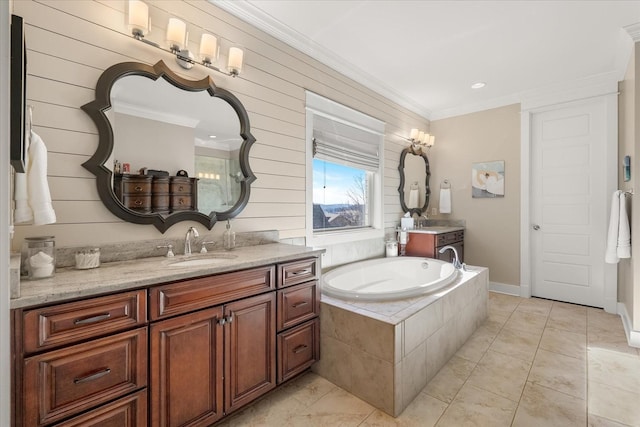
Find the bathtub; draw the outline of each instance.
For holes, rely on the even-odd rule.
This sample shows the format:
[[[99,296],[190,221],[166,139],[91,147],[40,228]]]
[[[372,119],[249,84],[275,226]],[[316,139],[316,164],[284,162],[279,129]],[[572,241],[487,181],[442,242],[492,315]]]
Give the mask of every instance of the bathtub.
[[[451,263],[429,258],[407,257],[389,257],[391,258],[373,259],[350,264],[339,267],[323,275],[321,283],[321,292],[327,296],[343,299],[369,301],[381,301],[401,299],[418,296],[435,291],[452,283],[458,276],[458,272]]]

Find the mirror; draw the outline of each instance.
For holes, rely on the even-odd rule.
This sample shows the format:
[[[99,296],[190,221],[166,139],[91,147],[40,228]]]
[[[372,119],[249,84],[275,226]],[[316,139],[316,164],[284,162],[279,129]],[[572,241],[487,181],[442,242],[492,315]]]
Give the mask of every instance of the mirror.
[[[96,176],[100,198],[110,211],[126,221],[143,224],[154,224],[162,233],[177,221],[196,220],[211,230],[216,221],[231,218],[241,212],[248,202],[251,184],[255,179],[248,162],[249,149],[255,140],[250,132],[248,115],[239,100],[228,91],[216,87],[209,76],[196,82],[178,77],[161,61],[152,66],[133,62],[117,64],[106,70],[100,78],[96,87],[96,99],[82,107],[97,124],[99,135],[98,151],[83,165]]]
[[[400,173],[400,182],[398,190],[400,195],[400,201],[403,212],[409,212],[413,216],[415,213],[418,217],[427,211],[431,191],[429,186],[430,172],[428,157],[419,149],[416,151],[409,147],[404,149],[401,154],[400,163],[398,169]]]

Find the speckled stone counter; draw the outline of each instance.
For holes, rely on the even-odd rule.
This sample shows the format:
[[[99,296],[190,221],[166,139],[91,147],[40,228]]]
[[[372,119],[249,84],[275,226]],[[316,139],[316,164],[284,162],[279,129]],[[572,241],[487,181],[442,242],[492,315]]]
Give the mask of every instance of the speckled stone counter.
[[[172,258],[160,257],[146,258],[128,261],[105,263],[98,268],[87,270],[77,270],[71,267],[57,269],[54,277],[35,281],[22,280],[20,284],[20,297],[10,301],[11,309],[22,308],[137,288],[190,278],[244,269],[307,257],[318,256],[323,253],[325,249],[314,249],[308,247],[276,243],[241,247],[229,252],[217,251],[202,255],[178,256]],[[191,266],[172,266],[175,262],[201,258],[215,258],[212,264]]]

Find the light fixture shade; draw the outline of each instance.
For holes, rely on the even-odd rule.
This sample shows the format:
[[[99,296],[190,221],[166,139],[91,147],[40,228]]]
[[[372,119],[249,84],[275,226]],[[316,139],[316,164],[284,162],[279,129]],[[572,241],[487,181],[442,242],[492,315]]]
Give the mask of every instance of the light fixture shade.
[[[434,135],[430,135],[429,139],[426,143],[428,147],[433,147],[435,144],[435,137]]]
[[[419,133],[419,129],[415,128],[412,128],[410,132],[410,139],[413,140],[417,140]]]
[[[418,137],[416,142],[422,142],[424,138],[425,132],[423,131],[419,131]]]
[[[204,63],[212,63],[216,61],[218,57],[218,40],[216,36],[207,33],[203,33],[201,37],[200,48],[200,57]]]
[[[149,16],[148,5],[140,0],[129,0],[127,23],[129,29],[134,36],[145,36],[149,31]]]
[[[186,23],[176,18],[169,18],[167,29],[166,40],[171,50],[180,50],[184,46],[186,37]]]
[[[243,57],[244,53],[242,49],[238,47],[232,47],[229,49],[228,62],[228,71],[232,74],[238,74],[242,71],[243,63]]]
[[[422,137],[419,142],[422,144],[426,144],[429,140],[430,136],[430,134],[425,132],[423,136]]]

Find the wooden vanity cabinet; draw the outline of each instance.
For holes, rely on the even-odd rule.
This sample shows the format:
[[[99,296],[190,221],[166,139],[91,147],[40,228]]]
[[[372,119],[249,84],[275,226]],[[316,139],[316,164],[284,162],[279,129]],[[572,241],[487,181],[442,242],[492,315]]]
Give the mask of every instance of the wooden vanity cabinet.
[[[278,330],[278,383],[284,382],[307,369],[320,358],[319,325],[320,293],[318,282],[320,271],[319,261],[315,257],[279,265],[277,300],[278,304],[277,326]]]
[[[155,285],[148,288],[27,309],[13,309],[14,336],[13,345],[15,376],[11,379],[14,390],[15,427],[80,427],[209,426],[310,367],[319,357],[319,261],[315,257]]]
[[[150,410],[152,426],[207,426],[276,387],[276,318],[275,265],[187,280],[151,288],[151,319],[160,319],[150,325],[151,357],[151,397]],[[180,315],[162,320],[176,313]]]
[[[449,232],[433,234],[429,233],[409,232],[409,240],[406,247],[406,256],[412,256],[434,258],[450,262],[454,259],[451,251],[446,251],[442,254],[438,253],[441,248],[448,245],[452,246],[457,250],[460,262],[464,262],[464,230],[458,230]]]
[[[15,426],[32,427],[55,425],[109,425],[102,422],[110,417],[119,422],[128,419],[137,426],[146,426],[146,388],[148,380],[148,343],[146,321],[146,290],[140,290],[26,310],[14,310],[14,324],[16,333],[14,337]],[[75,424],[68,424],[70,417]]]

